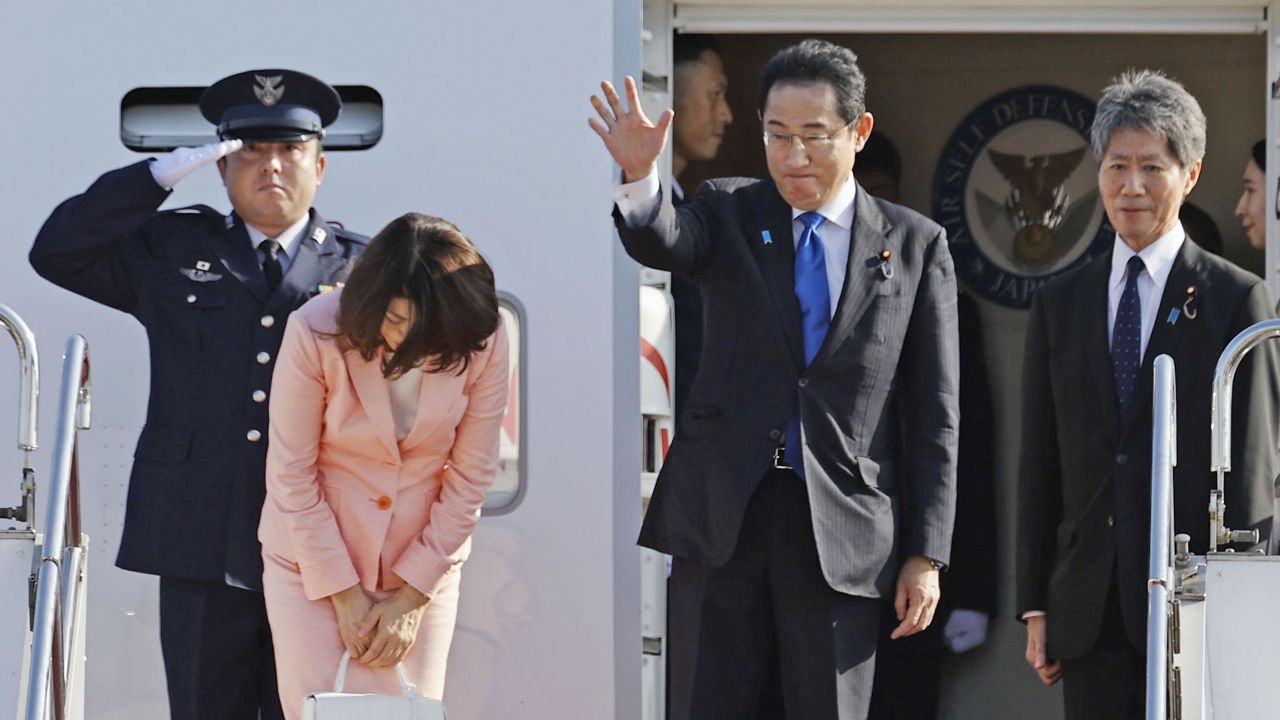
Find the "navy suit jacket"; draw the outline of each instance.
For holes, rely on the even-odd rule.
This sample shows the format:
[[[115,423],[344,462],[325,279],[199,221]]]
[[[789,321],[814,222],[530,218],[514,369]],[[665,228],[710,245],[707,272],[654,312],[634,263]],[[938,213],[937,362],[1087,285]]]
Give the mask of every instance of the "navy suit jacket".
[[[1210,416],[1212,379],[1220,353],[1234,336],[1249,326],[1272,316],[1272,303],[1263,280],[1204,250],[1187,238],[1173,263],[1142,362],[1134,403],[1126,417],[1117,410],[1108,337],[1108,285],[1113,257],[1109,252],[1043,286],[1033,300],[1027,332],[1024,366],[1022,452],[1018,495],[1017,612],[1045,610],[1048,650],[1053,659],[1076,659],[1089,653],[1100,633],[1108,598],[1117,596],[1126,632],[1136,650],[1145,652],[1152,445],[1153,358],[1166,353],[1176,362],[1177,464],[1174,470],[1174,531],[1191,535],[1191,552],[1201,554],[1208,548],[1208,500],[1217,478],[1210,470]],[[1280,424],[1279,354],[1274,343],[1265,343],[1248,354],[1234,377],[1232,471],[1226,475],[1227,525],[1233,529],[1259,528],[1265,543],[1272,530],[1274,481],[1280,468],[1277,440]]]
[[[947,562],[953,521],[958,419],[958,371],[955,279],[943,229],[922,216],[858,190],[846,279],[826,340],[810,366],[804,368],[800,308],[794,292],[794,253],[791,209],[771,182],[736,178],[704,182],[693,200],[677,209],[664,198],[652,224],[630,229],[614,210],[623,246],[636,261],[696,279],[703,294],[704,334],[701,363],[642,527],[641,544],[709,566],[724,565],[734,552],[747,503],[770,464],[791,417],[799,413],[803,430],[806,480],[822,571],[831,587],[854,596],[877,597],[890,593],[901,555],[922,555]],[[891,273],[880,270],[885,250]]]
[[[146,422],[137,444],[117,565],[125,569],[171,577],[222,582],[249,589],[260,589],[262,568],[257,528],[265,493],[265,463],[268,430],[267,401],[274,363],[289,313],[326,288],[346,279],[350,261],[365,247],[366,239],[329,224],[313,211],[280,287],[271,294],[242,221],[202,206],[156,213],[168,193],[156,184],[145,161],[103,175],[87,191],[60,204],[41,229],[30,253],[31,264],[42,277],[85,297],[133,315],[145,327],[149,340],[151,380]]]

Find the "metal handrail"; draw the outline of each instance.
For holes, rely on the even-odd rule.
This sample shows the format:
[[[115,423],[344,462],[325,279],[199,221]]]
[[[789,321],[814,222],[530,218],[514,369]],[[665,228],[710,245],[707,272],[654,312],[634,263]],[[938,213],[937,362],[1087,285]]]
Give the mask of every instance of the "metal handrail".
[[[64,720],[66,713],[67,656],[79,629],[74,625],[77,614],[75,593],[68,593],[65,601],[61,588],[74,582],[79,571],[78,563],[63,563],[69,547],[74,558],[81,540],[79,496],[77,430],[88,428],[90,395],[90,367],[87,343],[81,335],[72,335],[67,341],[61,388],[59,411],[43,546],[38,576],[31,657],[27,687],[26,720],[45,720],[51,708],[54,720]]]
[[[1225,527],[1225,473],[1231,470],[1231,436],[1232,390],[1235,374],[1245,355],[1255,347],[1268,339],[1280,338],[1280,319],[1272,319],[1257,323],[1242,331],[1230,341],[1219,357],[1213,379],[1211,409],[1211,471],[1217,474],[1217,488],[1211,499],[1210,551],[1216,551],[1218,546],[1236,542],[1258,542],[1256,530],[1232,531]]]
[[[34,334],[20,316],[7,306],[0,304],[0,324],[9,332],[17,346],[20,361],[19,374],[19,415],[18,448],[26,453],[26,466],[30,468],[30,453],[37,449],[37,428],[39,381],[38,351]]]
[[[1169,641],[1169,603],[1172,581],[1172,562],[1173,468],[1176,464],[1176,376],[1174,362],[1169,355],[1159,355],[1154,362],[1152,468],[1151,488],[1146,673],[1146,720],[1165,720],[1168,711]]]

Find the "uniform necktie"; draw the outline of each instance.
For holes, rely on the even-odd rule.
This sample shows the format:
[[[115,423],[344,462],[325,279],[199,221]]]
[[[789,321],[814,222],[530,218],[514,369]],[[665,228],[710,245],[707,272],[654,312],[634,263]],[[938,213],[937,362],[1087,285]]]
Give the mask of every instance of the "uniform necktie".
[[[817,230],[826,219],[816,212],[805,212],[798,217],[804,225],[797,245],[794,271],[795,293],[801,307],[805,367],[809,365],[817,354],[828,332],[831,320],[829,287],[827,279],[824,248]],[[786,461],[800,477],[804,476],[800,420],[796,414],[788,425],[784,455]]]
[[[263,252],[263,259],[262,266],[269,293],[274,293],[282,281],[283,272],[279,257],[281,246],[276,240],[268,238],[263,240],[258,246],[259,250]]]
[[[1141,333],[1142,329],[1141,306],[1137,284],[1138,278],[1145,267],[1141,258],[1135,255],[1129,259],[1127,267],[1127,281],[1121,296],[1113,328],[1111,350],[1117,405],[1122,418],[1128,413],[1135,393],[1138,369],[1141,361]]]

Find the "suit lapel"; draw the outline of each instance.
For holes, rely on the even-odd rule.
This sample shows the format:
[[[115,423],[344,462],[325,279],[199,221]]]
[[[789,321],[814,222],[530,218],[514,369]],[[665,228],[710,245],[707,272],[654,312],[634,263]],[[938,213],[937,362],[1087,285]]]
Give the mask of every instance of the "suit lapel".
[[[1187,296],[1188,287],[1200,286],[1200,266],[1197,248],[1188,237],[1175,257],[1159,303],[1154,323],[1140,369],[1135,391],[1138,395],[1123,428],[1126,432],[1132,422],[1151,401],[1151,394],[1154,358],[1162,354],[1175,356],[1186,326],[1191,320],[1184,315],[1182,308]],[[1171,323],[1171,316],[1175,321]]]
[[[392,456],[399,459],[399,452],[391,406],[390,393],[387,382],[382,373],[382,354],[376,355],[371,361],[364,361],[356,351],[348,351],[347,363],[354,387],[372,427]]]
[[[867,192],[858,186],[856,194],[854,219],[844,281],[833,319],[825,339],[813,361],[815,365],[824,362],[841,344],[865,313],[883,283],[889,281],[880,270],[882,251],[889,250],[891,259],[900,257],[898,238],[890,234],[891,227]]]
[[[1104,425],[1106,438],[1116,438],[1120,426],[1113,369],[1111,360],[1108,321],[1109,284],[1112,253],[1105,253],[1097,258],[1085,271],[1080,294],[1084,337],[1082,345],[1085,368],[1084,378],[1096,378],[1096,382],[1086,382],[1093,390],[1100,417]],[[1076,308],[1068,307],[1063,312],[1074,313]]]
[[[243,222],[234,214],[229,217],[229,225],[221,235],[220,240],[216,249],[221,261],[228,271],[242,283],[251,294],[261,302],[265,302],[267,298],[267,289],[265,279],[256,252],[252,247]]]
[[[771,181],[758,184],[760,198],[748,205],[755,211],[754,222],[747,225],[756,231],[747,239],[768,290],[790,354],[797,368],[803,368],[803,345],[801,309],[794,290],[795,257],[792,209],[780,196]]]
[[[345,262],[341,254],[339,244],[321,217],[313,210],[309,222],[296,243],[290,265],[282,280],[280,287],[270,297],[269,306],[296,307],[317,292],[316,284],[328,278]]]

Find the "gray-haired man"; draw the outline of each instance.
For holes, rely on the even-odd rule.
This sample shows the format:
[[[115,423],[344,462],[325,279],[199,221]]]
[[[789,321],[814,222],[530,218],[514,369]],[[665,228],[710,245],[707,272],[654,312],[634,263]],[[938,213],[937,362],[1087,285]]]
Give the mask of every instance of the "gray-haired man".
[[[1177,365],[1178,432],[1174,528],[1192,535],[1191,551],[1203,554],[1207,546],[1206,499],[1216,481],[1209,471],[1210,385],[1220,351],[1241,329],[1271,316],[1272,302],[1262,280],[1199,248],[1178,222],[1178,210],[1200,176],[1205,144],[1205,118],[1197,102],[1180,84],[1154,71],[1121,75],[1102,95],[1091,133],[1092,150],[1100,162],[1098,184],[1107,214],[1117,233],[1113,252],[1046,285],[1035,297],[1028,326],[1024,375],[1023,447],[1019,490],[1017,612],[1028,624],[1026,658],[1046,685],[1063,679],[1066,718],[1140,718],[1144,702],[1146,591],[1150,501],[1152,361],[1168,353]],[[1266,345],[1247,357],[1236,379],[1233,454],[1239,464],[1227,477],[1229,527],[1261,529],[1265,543],[1271,527],[1273,480],[1277,473],[1277,353]]]

